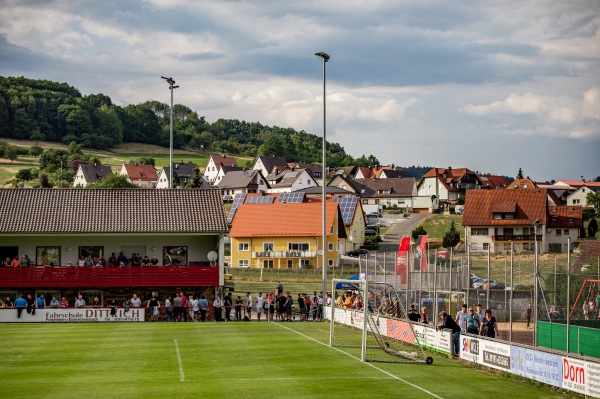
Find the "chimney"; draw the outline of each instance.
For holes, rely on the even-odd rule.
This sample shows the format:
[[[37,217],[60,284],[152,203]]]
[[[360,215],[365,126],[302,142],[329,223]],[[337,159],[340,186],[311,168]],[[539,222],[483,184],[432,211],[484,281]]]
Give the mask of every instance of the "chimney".
[[[585,181],[585,180],[584,176],[581,176],[581,179],[584,183]]]

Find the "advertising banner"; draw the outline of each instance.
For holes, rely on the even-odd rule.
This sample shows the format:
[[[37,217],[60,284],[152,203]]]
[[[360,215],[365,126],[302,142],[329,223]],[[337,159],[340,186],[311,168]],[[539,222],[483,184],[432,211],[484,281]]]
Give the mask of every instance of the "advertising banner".
[[[438,332],[433,328],[418,324],[414,324],[413,327],[416,335],[422,345],[428,348],[432,348],[444,353],[449,354],[450,350],[451,333],[444,331]]]
[[[480,350],[479,363],[489,367],[506,371],[511,371],[511,358],[510,360],[511,352],[510,345],[503,344],[492,341],[480,340],[479,345]]]
[[[561,362],[561,377],[562,387],[569,390],[583,394],[587,394],[586,389],[587,379],[586,361],[564,357],[559,357]]]
[[[55,309],[47,308],[49,309],[36,309],[35,314],[31,314],[23,310],[19,319],[17,309],[4,309],[0,310],[0,322],[5,323],[21,323],[54,322],[111,322],[115,321],[124,322],[141,322],[145,321],[145,308],[141,308],[129,309],[127,313],[124,308],[118,308],[115,316],[110,316],[110,308],[77,308]]]
[[[585,363],[586,367],[585,372],[585,378],[586,394],[591,397],[600,398],[600,364],[587,361]],[[565,367],[563,363],[563,369]],[[571,361],[571,359],[568,360]]]
[[[480,340],[472,336],[466,335],[461,335],[460,340],[460,358],[464,360],[476,363],[480,363],[479,354],[480,354],[479,345]]]
[[[401,321],[395,320],[387,320],[387,337],[413,344],[415,343],[415,336],[413,332],[409,323]]]
[[[511,358],[510,369],[512,373],[528,378],[558,387],[563,387],[562,366],[562,357],[557,355],[542,352],[515,346],[511,346]]]

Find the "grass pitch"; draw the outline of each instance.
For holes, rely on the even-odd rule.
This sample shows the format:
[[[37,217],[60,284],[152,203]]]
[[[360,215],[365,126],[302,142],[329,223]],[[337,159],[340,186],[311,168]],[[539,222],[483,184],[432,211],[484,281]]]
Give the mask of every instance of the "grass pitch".
[[[329,323],[215,322],[209,323],[143,323],[0,325],[0,398],[179,398],[184,397],[225,398],[383,398],[398,397],[423,398],[459,398],[470,392],[479,397],[542,398],[564,397],[562,393],[539,390],[527,383],[517,382],[465,366],[457,361],[434,355],[434,365],[360,363],[358,350],[339,350],[328,347]]]

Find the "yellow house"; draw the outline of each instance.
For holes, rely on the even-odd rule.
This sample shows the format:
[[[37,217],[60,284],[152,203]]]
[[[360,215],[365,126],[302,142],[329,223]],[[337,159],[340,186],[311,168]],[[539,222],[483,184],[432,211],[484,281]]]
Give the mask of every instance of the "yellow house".
[[[231,267],[274,268],[320,268],[323,264],[323,257],[320,253],[322,248],[322,202],[303,202],[301,203],[243,203],[238,206],[232,219],[230,232],[231,242]],[[326,216],[326,264],[331,267],[338,265],[340,252],[344,249],[346,234],[340,208],[337,203],[328,201]]]

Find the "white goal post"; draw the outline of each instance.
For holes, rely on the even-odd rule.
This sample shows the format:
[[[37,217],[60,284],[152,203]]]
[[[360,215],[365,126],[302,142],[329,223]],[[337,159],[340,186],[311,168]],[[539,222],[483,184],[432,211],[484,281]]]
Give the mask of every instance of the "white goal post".
[[[360,357],[362,362],[423,363],[429,364],[433,362],[432,358],[426,355],[413,328],[412,323],[406,320],[380,314],[379,309],[384,309],[392,304],[400,309],[396,314],[404,314],[400,296],[391,285],[363,280],[354,280],[334,279],[331,292],[336,293],[330,311],[330,347],[360,348]],[[336,298],[338,303],[336,307]]]

